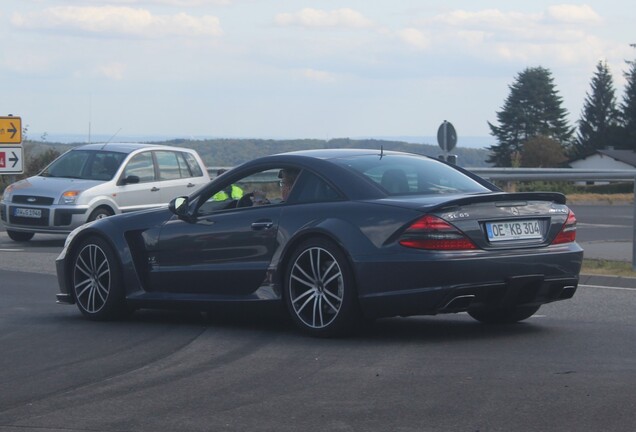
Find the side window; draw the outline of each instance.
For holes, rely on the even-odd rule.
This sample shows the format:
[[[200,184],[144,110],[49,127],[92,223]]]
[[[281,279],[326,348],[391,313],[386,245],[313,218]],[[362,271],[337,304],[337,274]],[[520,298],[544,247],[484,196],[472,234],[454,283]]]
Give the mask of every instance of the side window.
[[[192,177],[202,177],[203,173],[201,168],[195,157],[190,153],[185,152],[181,154],[184,158],[189,170]]]
[[[338,192],[331,187],[328,183],[314,174],[306,171],[304,175],[299,179],[298,190],[298,194],[293,201],[301,203],[332,201],[339,200],[341,197]]]
[[[226,177],[226,182],[218,184],[217,188],[209,190],[199,210],[199,214],[207,214],[215,211],[246,207],[274,205],[284,202],[293,186],[298,170],[294,171],[293,177],[284,175],[288,170],[282,167],[275,167],[266,169],[238,178],[232,176]]]
[[[180,167],[177,159],[177,155],[175,152],[167,151],[156,151],[155,154],[157,160],[159,172],[159,180],[168,180],[179,179],[182,177]]]
[[[155,180],[154,164],[151,152],[144,152],[134,156],[128,163],[124,171],[124,178],[132,175],[139,177],[140,183],[147,182],[151,182]]]

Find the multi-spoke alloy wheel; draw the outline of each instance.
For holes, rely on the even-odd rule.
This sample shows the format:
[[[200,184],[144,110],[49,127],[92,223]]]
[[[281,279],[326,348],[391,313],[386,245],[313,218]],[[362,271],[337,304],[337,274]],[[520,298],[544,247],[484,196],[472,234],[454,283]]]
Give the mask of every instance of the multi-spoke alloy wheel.
[[[109,245],[99,238],[91,238],[79,245],[77,253],[74,260],[72,272],[72,285],[76,301],[80,311],[91,318],[99,319],[112,318],[121,305],[120,287],[118,285],[118,268]]]
[[[340,332],[351,323],[352,315],[354,290],[347,261],[339,250],[328,242],[321,239],[317,239],[302,244],[292,256],[287,272],[286,289],[286,301],[293,318],[300,327],[312,334],[319,336],[330,336]]]

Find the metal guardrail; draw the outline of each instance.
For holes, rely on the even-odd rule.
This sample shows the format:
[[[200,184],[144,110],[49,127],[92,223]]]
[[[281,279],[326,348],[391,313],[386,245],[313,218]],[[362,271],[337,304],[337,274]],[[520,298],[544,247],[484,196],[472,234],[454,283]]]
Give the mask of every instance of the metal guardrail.
[[[636,272],[636,170],[603,170],[581,169],[559,168],[464,168],[481,177],[491,181],[497,180],[510,181],[624,181],[629,181],[635,183],[634,192],[634,209],[632,243],[632,269]],[[229,168],[227,167],[213,167],[208,169],[212,177],[215,177],[218,168]]]
[[[521,181],[631,181],[635,185],[634,189],[632,239],[632,270],[636,271],[636,170],[602,170],[570,169],[566,168],[560,169],[538,168],[466,168],[470,171],[488,180]]]

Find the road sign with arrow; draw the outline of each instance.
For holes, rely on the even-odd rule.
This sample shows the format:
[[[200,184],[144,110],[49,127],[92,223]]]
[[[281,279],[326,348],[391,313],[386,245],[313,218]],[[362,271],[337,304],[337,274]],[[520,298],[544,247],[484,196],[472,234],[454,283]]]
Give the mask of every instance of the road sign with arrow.
[[[23,166],[22,147],[15,146],[13,147],[0,147],[0,174],[19,174],[23,173]]]
[[[20,145],[22,142],[22,126],[21,117],[8,116],[6,117],[0,117],[0,145]]]

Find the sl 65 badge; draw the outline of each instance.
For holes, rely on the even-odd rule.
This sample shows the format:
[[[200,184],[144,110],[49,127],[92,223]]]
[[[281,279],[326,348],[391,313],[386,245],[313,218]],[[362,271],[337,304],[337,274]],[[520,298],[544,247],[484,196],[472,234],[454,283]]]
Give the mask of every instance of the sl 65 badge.
[[[449,220],[453,220],[457,219],[466,218],[470,217],[469,213],[465,212],[457,212],[455,213],[450,213],[443,215],[443,219]]]

